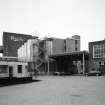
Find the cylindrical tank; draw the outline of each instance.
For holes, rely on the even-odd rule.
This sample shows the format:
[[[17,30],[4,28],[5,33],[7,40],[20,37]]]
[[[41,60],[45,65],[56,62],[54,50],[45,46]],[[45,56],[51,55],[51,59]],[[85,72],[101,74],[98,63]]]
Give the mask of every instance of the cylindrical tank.
[[[20,47],[19,46],[18,53],[18,59],[22,61],[31,62],[33,60],[33,56],[35,56],[35,54],[38,54],[38,47],[36,45],[37,42],[36,39],[29,39],[29,40]],[[33,48],[33,46],[34,46],[34,47]]]

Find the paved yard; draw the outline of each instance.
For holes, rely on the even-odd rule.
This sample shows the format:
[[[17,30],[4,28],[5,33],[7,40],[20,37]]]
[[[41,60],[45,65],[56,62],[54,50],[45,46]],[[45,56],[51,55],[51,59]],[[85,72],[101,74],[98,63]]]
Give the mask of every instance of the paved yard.
[[[23,84],[19,84],[7,86],[0,87],[0,105],[105,105],[105,78],[104,76],[98,77],[92,77],[74,76],[61,77],[59,76],[47,76],[43,77],[39,77],[37,78],[42,81],[37,82],[27,83]]]

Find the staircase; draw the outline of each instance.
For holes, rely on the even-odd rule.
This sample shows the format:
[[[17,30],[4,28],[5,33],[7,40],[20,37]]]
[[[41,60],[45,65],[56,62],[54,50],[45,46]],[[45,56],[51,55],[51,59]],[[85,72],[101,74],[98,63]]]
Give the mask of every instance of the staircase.
[[[37,38],[37,43],[35,43],[32,45],[38,47],[38,54],[36,55],[33,54],[33,58],[34,68],[36,71],[34,72],[38,71],[37,72],[41,71],[38,69],[43,65],[41,64],[45,63],[45,53],[46,51],[44,45],[44,41],[43,43],[38,39]],[[42,45],[41,46],[41,44],[42,44]]]

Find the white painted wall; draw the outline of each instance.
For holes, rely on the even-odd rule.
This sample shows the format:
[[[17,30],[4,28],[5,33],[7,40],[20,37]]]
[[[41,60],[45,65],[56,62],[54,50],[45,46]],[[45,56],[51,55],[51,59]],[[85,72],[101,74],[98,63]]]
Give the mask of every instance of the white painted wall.
[[[26,66],[28,66],[28,64],[27,63],[19,62],[8,62],[8,65],[13,67],[13,77],[20,78],[26,77],[30,77],[30,72],[28,72],[28,69],[27,71]],[[22,65],[22,73],[18,73],[18,65]]]

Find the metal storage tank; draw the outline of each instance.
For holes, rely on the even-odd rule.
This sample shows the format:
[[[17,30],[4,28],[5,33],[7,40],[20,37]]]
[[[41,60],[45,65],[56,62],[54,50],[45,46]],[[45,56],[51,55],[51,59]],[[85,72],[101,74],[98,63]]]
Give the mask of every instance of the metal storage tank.
[[[33,56],[37,53],[38,53],[38,48],[36,47],[33,48],[33,44],[37,43],[36,42],[36,39],[29,39],[28,41],[21,46],[18,50],[18,56],[19,60],[24,61],[31,62],[33,60]]]
[[[53,53],[53,41],[51,40],[46,40],[46,44],[45,42],[46,46],[47,55],[52,55]]]

